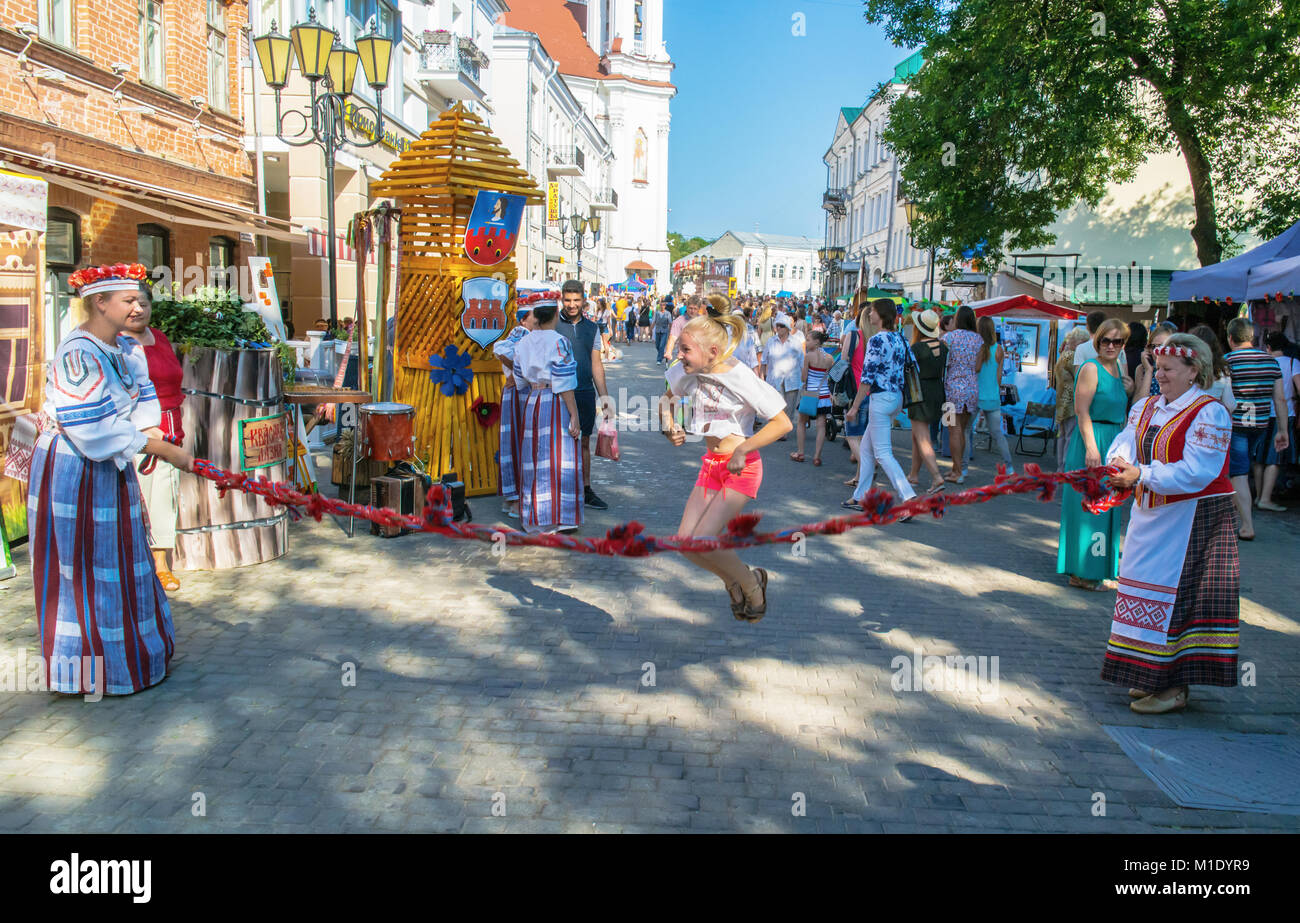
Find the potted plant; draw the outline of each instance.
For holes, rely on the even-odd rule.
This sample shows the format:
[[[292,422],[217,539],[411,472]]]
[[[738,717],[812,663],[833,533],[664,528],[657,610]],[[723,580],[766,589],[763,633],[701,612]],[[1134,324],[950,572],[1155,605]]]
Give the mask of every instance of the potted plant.
[[[260,316],[253,312],[244,310],[238,293],[221,287],[201,287],[189,294],[180,295],[178,285],[174,284],[169,288],[160,286],[154,290],[152,321],[174,345],[180,355],[199,347],[222,349],[255,348],[271,348],[276,351],[286,380],[292,377],[295,362],[294,350],[283,343],[275,343]]]
[[[451,41],[452,35],[451,31],[439,29],[440,30],[425,30],[423,33],[423,39],[426,44],[443,45],[448,45]]]

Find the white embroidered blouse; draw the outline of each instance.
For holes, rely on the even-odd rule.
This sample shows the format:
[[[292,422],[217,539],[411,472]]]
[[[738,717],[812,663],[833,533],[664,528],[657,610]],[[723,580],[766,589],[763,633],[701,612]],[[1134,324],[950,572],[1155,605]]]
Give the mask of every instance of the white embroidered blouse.
[[[48,416],[57,422],[67,441],[77,453],[92,461],[112,460],[119,470],[125,469],[148,441],[143,430],[160,426],[161,412],[155,389],[148,376],[148,364],[143,348],[133,339],[119,335],[116,344],[110,345],[79,328],[63,339],[49,365],[43,410]]]
[[[771,385],[761,379],[748,367],[735,360],[732,367],[724,371],[687,374],[677,361],[666,372],[667,385],[674,396],[688,398],[690,402],[686,430],[696,435],[720,438],[730,435],[751,436],[755,418],[759,413],[768,420],[786,411],[785,398]]]
[[[539,330],[530,331],[515,345],[513,362],[516,387],[548,387],[556,394],[577,390],[577,365],[569,339],[555,330]]]
[[[1162,495],[1175,495],[1196,493],[1206,488],[1220,475],[1232,436],[1231,415],[1221,402],[1215,401],[1205,405],[1197,414],[1187,436],[1182,459],[1177,462],[1158,462],[1137,466],[1141,472],[1140,483],[1147,489]],[[1158,402],[1151,420],[1152,427],[1162,426],[1206,392],[1194,386],[1170,404],[1163,395],[1148,397],[1136,402],[1130,411],[1125,428],[1112,443],[1106,458],[1107,465],[1118,459],[1134,465],[1138,456],[1136,430],[1137,424],[1148,401]]]

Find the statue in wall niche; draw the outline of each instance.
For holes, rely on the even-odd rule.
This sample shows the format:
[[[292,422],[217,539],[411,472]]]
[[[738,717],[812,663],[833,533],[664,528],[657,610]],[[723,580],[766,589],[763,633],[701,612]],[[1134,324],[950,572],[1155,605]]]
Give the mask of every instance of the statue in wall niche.
[[[643,129],[638,129],[635,140],[633,167],[633,178],[635,182],[648,183],[648,168],[647,139]]]

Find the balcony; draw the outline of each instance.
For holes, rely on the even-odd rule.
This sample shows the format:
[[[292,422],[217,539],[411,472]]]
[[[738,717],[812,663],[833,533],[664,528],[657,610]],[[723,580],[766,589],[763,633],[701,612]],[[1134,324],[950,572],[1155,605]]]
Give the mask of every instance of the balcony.
[[[489,65],[488,59],[471,39],[444,32],[426,32],[420,54],[420,63],[415,77],[433,91],[449,100],[464,100],[485,101],[486,95],[481,85],[481,71]]]
[[[835,215],[842,216],[847,215],[846,200],[846,190],[841,188],[826,190],[823,197],[823,208]]]
[[[618,196],[616,191],[610,188],[596,190],[592,204],[592,209],[598,211],[615,211],[618,207]]]
[[[551,149],[551,162],[547,167],[548,176],[579,176],[583,174],[585,166],[585,160],[582,150],[578,147],[561,146]]]

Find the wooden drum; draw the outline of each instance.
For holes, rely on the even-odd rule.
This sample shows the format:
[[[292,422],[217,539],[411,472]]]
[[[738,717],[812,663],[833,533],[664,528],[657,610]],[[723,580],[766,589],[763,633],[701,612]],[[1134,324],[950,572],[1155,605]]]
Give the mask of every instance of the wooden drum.
[[[386,462],[401,461],[413,457],[415,453],[414,427],[415,409],[411,405],[389,402],[365,404],[361,406],[362,456],[372,460]]]

